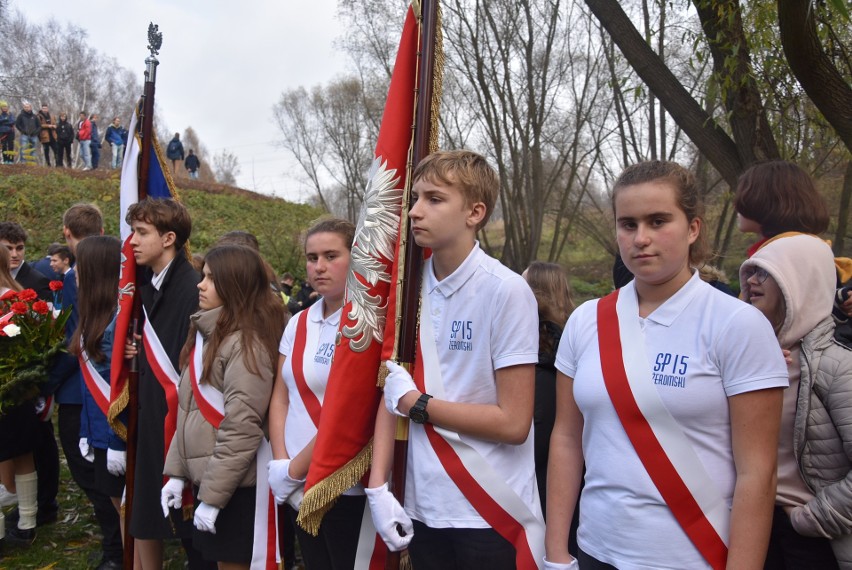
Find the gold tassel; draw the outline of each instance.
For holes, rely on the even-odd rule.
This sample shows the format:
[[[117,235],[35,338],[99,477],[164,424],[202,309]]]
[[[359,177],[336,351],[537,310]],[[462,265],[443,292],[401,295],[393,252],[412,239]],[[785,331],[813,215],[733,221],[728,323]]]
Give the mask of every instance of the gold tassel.
[[[378,388],[383,390],[387,376],[390,374],[388,370],[385,361],[380,364],[379,370],[377,376],[377,380],[376,384]]]
[[[111,403],[108,412],[108,424],[121,439],[126,442],[128,436],[126,426],[117,418],[129,404],[129,387],[126,382],[121,393],[117,399]]]
[[[305,531],[314,536],[318,534],[324,514],[332,508],[339,496],[359,482],[370,466],[372,459],[372,440],[352,459],[339,469],[309,489],[304,496],[298,515],[297,522]]]

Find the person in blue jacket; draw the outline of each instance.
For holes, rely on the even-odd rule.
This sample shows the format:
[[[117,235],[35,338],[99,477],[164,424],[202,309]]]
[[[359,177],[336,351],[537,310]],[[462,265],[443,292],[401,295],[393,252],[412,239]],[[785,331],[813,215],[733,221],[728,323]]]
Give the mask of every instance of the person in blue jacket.
[[[0,101],[0,152],[2,152],[2,160],[3,164],[13,164],[15,157],[14,147],[15,135],[15,126],[16,118],[13,112],[10,110],[6,101]]]
[[[78,358],[84,379],[83,384],[79,447],[84,459],[93,464],[95,485],[109,496],[118,516],[125,483],[126,459],[126,444],[108,420],[110,396],[109,391],[110,368],[117,314],[117,294],[120,268],[121,244],[119,239],[109,236],[92,236],[81,240],[77,246],[77,270],[79,323],[70,344],[70,349]],[[120,568],[122,563],[121,552],[105,552],[101,567]],[[125,438],[127,432],[118,428]]]
[[[120,117],[115,117],[111,125],[106,129],[105,136],[106,142],[110,144],[112,149],[111,169],[116,169],[121,167],[128,135],[128,131],[121,125]]]

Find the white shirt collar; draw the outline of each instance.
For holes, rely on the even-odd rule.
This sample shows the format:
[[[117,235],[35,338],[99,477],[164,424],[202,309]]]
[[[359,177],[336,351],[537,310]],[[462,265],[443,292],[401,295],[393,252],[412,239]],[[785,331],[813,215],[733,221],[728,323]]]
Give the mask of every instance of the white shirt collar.
[[[479,265],[482,258],[485,254],[479,246],[479,242],[476,241],[471,251],[459,267],[451,274],[439,282],[434,274],[434,266],[430,257],[425,274],[425,283],[426,291],[431,294],[436,288],[447,298],[460,288],[472,277]]]
[[[323,317],[324,313],[324,299],[321,298],[310,307],[308,317],[312,322],[332,325],[333,326],[338,328],[342,312],[343,306],[326,318]]]
[[[161,286],[168,271],[174,259],[172,259],[159,274],[154,274],[151,280],[151,283],[154,288],[159,291]]]

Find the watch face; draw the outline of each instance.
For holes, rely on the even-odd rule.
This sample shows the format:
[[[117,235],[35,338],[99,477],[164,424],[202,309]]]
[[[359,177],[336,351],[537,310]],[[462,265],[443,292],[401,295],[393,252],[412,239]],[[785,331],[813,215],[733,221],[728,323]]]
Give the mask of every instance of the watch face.
[[[425,409],[421,409],[416,407],[409,410],[409,417],[412,421],[416,423],[421,424],[425,423],[428,419],[428,414]]]

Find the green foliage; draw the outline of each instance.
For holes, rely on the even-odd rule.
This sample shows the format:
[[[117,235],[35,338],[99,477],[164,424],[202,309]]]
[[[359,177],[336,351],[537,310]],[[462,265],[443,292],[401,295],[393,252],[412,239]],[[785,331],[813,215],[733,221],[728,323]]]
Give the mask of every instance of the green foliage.
[[[299,240],[300,232],[323,213],[315,208],[253,193],[211,185],[207,190],[177,188],[180,199],[189,209],[193,222],[193,230],[190,242],[191,251],[201,253],[207,249],[224,233],[234,230],[242,230],[255,234],[259,240],[262,254],[277,272],[290,271],[295,274],[302,274],[304,270],[302,251]],[[112,235],[119,235],[119,179],[117,174],[106,178],[91,176],[72,171],[38,168],[14,169],[6,176],[0,178],[0,220],[16,221],[26,229],[29,235],[27,247],[29,260],[42,256],[51,242],[64,242],[62,231],[62,215],[69,206],[79,202],[95,203],[103,212],[105,219],[105,233]]]
[[[30,547],[18,547],[6,546],[4,556],[0,561],[0,570],[87,570],[96,567],[101,560],[101,533],[93,513],[92,507],[85,495],[74,482],[70,474],[63,452],[60,447],[60,487],[57,499],[59,506],[58,519],[55,523],[38,527],[36,541]],[[182,570],[185,566],[185,556],[178,540],[174,539],[165,542],[164,570]],[[7,515],[14,507],[4,509]],[[58,425],[54,417],[54,426]]]

